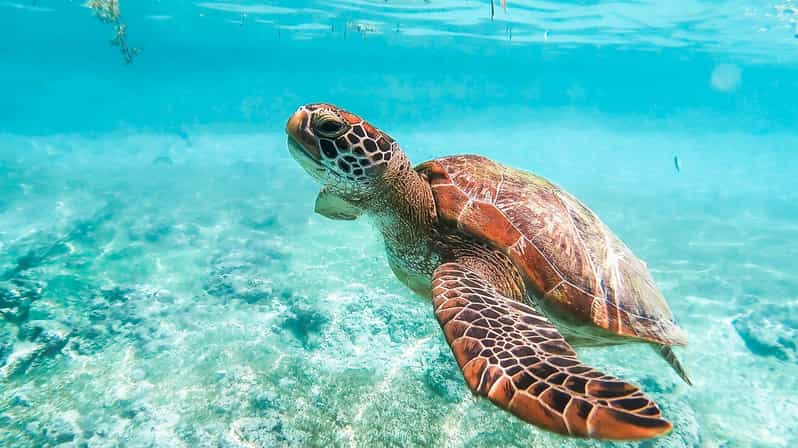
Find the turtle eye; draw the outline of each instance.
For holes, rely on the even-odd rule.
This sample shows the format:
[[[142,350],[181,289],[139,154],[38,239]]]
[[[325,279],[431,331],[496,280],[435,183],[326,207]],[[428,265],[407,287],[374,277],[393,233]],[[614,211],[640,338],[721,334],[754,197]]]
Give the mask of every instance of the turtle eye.
[[[314,129],[323,136],[333,138],[338,137],[344,129],[344,125],[337,116],[331,115],[324,115],[315,120],[313,124]]]

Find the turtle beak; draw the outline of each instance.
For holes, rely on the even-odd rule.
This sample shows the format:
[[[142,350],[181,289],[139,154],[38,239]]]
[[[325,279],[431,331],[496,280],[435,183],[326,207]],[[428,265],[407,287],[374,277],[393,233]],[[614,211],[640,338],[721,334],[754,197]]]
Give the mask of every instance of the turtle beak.
[[[286,133],[290,136],[296,136],[304,127],[307,122],[308,114],[302,106],[294,113],[290,116],[288,121],[286,125]]]
[[[296,112],[291,115],[286,125],[285,131],[289,138],[289,144],[291,140],[297,146],[309,157],[315,161],[320,161],[320,155],[317,138],[309,130],[308,126],[310,119],[310,114],[305,107],[300,107]]]

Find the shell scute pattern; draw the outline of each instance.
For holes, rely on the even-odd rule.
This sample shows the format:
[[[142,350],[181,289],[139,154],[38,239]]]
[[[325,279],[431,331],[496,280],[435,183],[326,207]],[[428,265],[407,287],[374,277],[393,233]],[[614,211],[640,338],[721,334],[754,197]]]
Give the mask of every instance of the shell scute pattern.
[[[664,298],[655,285],[643,263],[583,204],[547,180],[529,173],[501,165],[483,157],[467,155],[436,159],[418,166],[417,170],[426,176],[432,187],[439,217],[465,233],[490,243],[508,255],[524,276],[532,292],[550,305],[571,317],[617,334],[670,345],[684,345],[687,337],[675,324]]]

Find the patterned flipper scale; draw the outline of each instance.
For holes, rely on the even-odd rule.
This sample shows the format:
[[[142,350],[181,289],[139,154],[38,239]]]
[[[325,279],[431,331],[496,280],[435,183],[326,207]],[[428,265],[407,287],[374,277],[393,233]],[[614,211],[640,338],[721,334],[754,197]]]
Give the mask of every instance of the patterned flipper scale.
[[[602,439],[633,440],[649,438],[669,432],[672,425],[662,418],[659,408],[635,386],[584,365],[577,359],[576,354],[550,322],[533,308],[505,297],[478,273],[458,263],[446,263],[437,268],[433,276],[433,301],[435,313],[469,387],[478,395],[489,398],[493,403],[530,423],[548,430],[567,435]]]

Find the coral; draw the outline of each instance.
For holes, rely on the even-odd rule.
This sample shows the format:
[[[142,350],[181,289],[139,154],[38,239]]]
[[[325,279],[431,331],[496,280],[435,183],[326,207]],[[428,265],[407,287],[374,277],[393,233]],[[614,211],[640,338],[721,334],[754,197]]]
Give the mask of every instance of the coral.
[[[763,304],[755,306],[754,310],[733,320],[733,326],[749,350],[755,355],[775,358],[783,361],[798,362],[798,307],[790,305]]]

